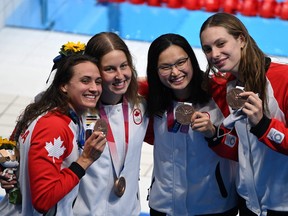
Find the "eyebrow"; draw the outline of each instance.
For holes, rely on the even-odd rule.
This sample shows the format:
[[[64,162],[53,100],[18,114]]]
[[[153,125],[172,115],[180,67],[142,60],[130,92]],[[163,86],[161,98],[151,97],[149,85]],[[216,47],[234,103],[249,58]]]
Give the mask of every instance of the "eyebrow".
[[[189,58],[189,56],[185,57],[182,57],[178,59],[175,61],[173,62],[175,63],[161,63],[160,66],[164,65],[167,66],[168,65],[172,65],[178,62],[179,61],[183,60],[187,58]]]

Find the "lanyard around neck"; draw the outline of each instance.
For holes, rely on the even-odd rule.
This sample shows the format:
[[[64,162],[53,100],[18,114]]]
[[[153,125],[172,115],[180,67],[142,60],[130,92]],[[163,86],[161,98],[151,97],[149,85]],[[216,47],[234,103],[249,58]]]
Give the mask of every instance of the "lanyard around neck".
[[[106,121],[108,126],[108,130],[106,138],[108,143],[108,145],[112,159],[113,165],[117,176],[117,174],[115,167],[120,167],[120,163],[119,156],[117,152],[116,144],[112,131],[110,123],[104,108],[102,104],[100,102],[100,106],[99,109],[101,118],[102,118]],[[129,136],[129,129],[128,110],[128,103],[126,99],[124,98],[123,97],[122,108],[124,120],[125,140],[125,154],[123,163],[122,168],[123,168],[125,161],[126,155],[128,150]]]

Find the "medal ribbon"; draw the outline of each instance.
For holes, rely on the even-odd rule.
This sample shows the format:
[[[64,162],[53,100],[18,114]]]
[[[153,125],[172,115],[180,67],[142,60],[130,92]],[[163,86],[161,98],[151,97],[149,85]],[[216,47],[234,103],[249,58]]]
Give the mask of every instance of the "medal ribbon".
[[[69,112],[69,114],[72,120],[78,125],[79,131],[77,139],[77,143],[79,148],[83,149],[83,147],[85,143],[85,131],[82,120],[83,119],[79,118],[79,117],[74,110],[70,109]]]
[[[181,125],[181,124],[177,122],[174,118],[174,114],[173,111],[174,109],[172,104],[167,110],[167,123],[168,131],[170,132],[177,133],[177,132],[179,129]]]
[[[106,138],[108,143],[109,148],[115,172],[118,178],[118,176],[116,171],[116,167],[120,167],[120,164],[119,155],[118,155],[115,141],[109,121],[106,113],[104,108],[102,104],[100,102],[100,115],[107,123],[108,130]],[[126,156],[128,149],[129,133],[129,129],[128,110],[128,103],[126,99],[124,98],[123,97],[122,108],[124,120],[125,138],[125,152],[123,164],[122,168],[124,165]]]

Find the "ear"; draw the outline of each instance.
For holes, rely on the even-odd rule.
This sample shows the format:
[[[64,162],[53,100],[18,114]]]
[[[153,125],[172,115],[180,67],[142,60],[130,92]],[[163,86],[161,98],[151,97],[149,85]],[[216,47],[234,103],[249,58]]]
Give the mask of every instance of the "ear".
[[[65,84],[61,86],[60,89],[65,93],[67,93],[67,85]]]
[[[243,49],[245,47],[246,43],[246,39],[243,34],[241,34],[238,39],[240,40],[241,45],[241,49]]]

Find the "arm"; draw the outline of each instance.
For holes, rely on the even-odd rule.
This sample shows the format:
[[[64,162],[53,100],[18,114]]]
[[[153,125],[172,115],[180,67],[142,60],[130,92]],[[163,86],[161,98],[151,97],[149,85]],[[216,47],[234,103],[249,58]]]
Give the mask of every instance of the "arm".
[[[152,117],[150,117],[146,133],[144,139],[144,141],[148,143],[149,144],[153,145],[154,143],[154,128],[153,130],[154,118]]]
[[[258,124],[251,128],[251,133],[258,137],[259,140],[272,149],[278,152],[283,154],[288,155],[288,72],[288,64],[280,64],[272,62],[266,74],[271,86],[272,90],[273,91],[269,91],[271,95],[269,95],[271,101],[276,100],[273,104],[268,105],[269,107],[269,111],[272,116],[271,119],[264,114]]]
[[[138,83],[138,93],[147,99],[148,95],[148,83],[146,77],[139,77],[137,81]]]
[[[212,123],[207,113],[196,112],[192,115],[191,122],[191,126],[193,130],[203,133],[207,142],[208,142],[208,146],[216,153],[220,156],[226,158],[233,160],[238,161],[238,142],[237,137],[233,136],[229,133],[233,132],[223,127],[222,128],[218,128],[214,125]]]
[[[264,115],[263,117],[257,125],[251,128],[251,133],[252,133],[259,138],[258,139],[272,149],[280,153],[288,155],[288,129],[283,122],[280,121],[274,118],[270,119]]]
[[[222,157],[237,161],[238,161],[238,137],[235,129],[231,129],[225,128],[222,124],[219,126],[213,126],[217,129],[215,134],[211,137],[206,139],[210,148],[217,154]],[[212,77],[209,82],[211,89],[212,97],[222,114],[224,118],[229,117],[230,113],[228,105],[226,101],[226,91],[227,93],[226,86],[227,82],[234,79],[229,73],[226,77]]]
[[[248,98],[244,106],[243,110],[247,115],[252,126],[250,132],[254,134],[259,140],[273,150],[283,154],[288,155],[288,126],[287,128],[288,120],[288,72],[287,74],[288,66],[284,64],[271,63],[270,67],[267,73],[268,82],[266,88],[271,90],[267,91],[269,100],[269,103],[267,109],[271,117],[264,114],[262,106],[262,100],[258,96],[252,92],[247,92],[241,93]]]
[[[208,143],[208,146],[216,153],[220,156],[226,158],[236,161],[238,161],[238,138],[234,129],[232,131],[222,126],[218,128],[219,127],[214,126],[217,132],[215,133],[213,137],[207,138],[205,138]]]
[[[75,139],[74,135],[67,126],[60,122],[50,124],[46,121],[38,122],[38,127],[34,130],[28,156],[28,166],[31,189],[32,202],[35,209],[41,212],[46,212],[58,202],[76,186],[81,178],[85,174],[85,170],[99,157],[105,146],[106,140],[100,132],[94,132],[85,143],[85,146],[83,152],[80,157],[67,168],[62,168],[63,163],[68,157],[72,157],[70,153],[73,151],[73,140]],[[46,149],[49,144],[53,149],[53,151]],[[48,125],[54,125],[52,127]]]

